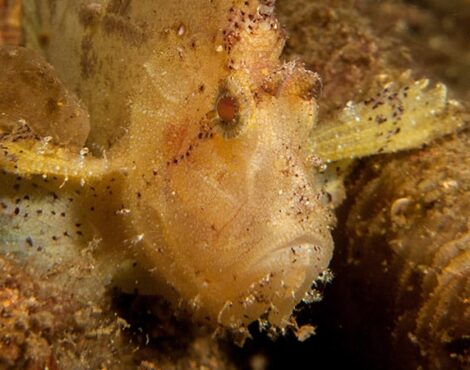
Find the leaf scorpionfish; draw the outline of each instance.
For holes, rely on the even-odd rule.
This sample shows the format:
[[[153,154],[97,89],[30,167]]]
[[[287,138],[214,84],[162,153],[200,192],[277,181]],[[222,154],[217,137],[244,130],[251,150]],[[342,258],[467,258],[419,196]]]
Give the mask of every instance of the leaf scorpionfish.
[[[27,46],[41,53],[54,68],[30,49],[2,47],[0,57],[5,74],[0,79],[0,184],[0,251],[32,264],[36,270],[45,274],[91,243],[101,285],[114,281],[193,306],[197,320],[237,330],[262,317],[280,330],[292,324],[292,310],[309,292],[314,281],[327,269],[334,248],[330,231],[334,224],[326,183],[325,165],[341,160],[420,146],[436,137],[454,131],[461,123],[445,114],[453,107],[442,84],[429,89],[425,80],[404,87],[388,86],[374,100],[348,105],[335,121],[317,124],[317,103],[321,88],[319,76],[298,62],[282,62],[285,34],[274,15],[274,0],[172,1],[150,0],[45,1],[25,0],[24,7]],[[149,275],[135,284],[138,269]],[[65,279],[63,270],[57,279]]]

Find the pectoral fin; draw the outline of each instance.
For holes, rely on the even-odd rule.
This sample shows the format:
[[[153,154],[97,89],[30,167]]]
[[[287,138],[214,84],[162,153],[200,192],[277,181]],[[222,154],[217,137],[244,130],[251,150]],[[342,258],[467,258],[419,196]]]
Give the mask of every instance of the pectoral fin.
[[[30,132],[21,134],[5,134],[0,132],[0,168],[7,172],[16,174],[23,177],[29,177],[33,175],[40,175],[44,177],[53,176],[66,179],[87,181],[105,176],[109,171],[107,160],[87,157],[88,153],[87,149],[78,150],[57,145],[51,142],[49,137],[39,138],[35,136]]]
[[[357,158],[380,153],[387,153],[416,148],[428,143],[437,138],[456,131],[464,126],[464,120],[459,103],[448,99],[446,86],[439,83],[429,89],[429,80],[419,80],[407,86],[399,87],[394,84],[390,84],[381,92],[375,96],[360,103],[349,103],[331,122],[320,125],[315,129],[313,136],[314,143],[313,152],[326,162]]]

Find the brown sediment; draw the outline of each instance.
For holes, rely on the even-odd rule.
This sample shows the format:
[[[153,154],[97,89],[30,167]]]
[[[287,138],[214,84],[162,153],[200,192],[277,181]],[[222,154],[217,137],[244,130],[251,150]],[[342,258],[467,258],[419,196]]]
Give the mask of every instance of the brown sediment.
[[[419,2],[393,1],[384,1],[371,6],[372,0],[362,1],[360,11],[366,14],[377,33],[394,39],[407,49],[409,54],[414,60],[414,68],[418,67],[428,74],[435,76],[452,88],[453,92],[463,101],[467,101],[470,96],[470,54],[468,50],[468,35],[470,31],[470,3],[466,0],[443,1],[439,0],[424,0]]]
[[[104,301],[99,304],[81,301],[73,292],[57,284],[50,283],[44,275],[41,279],[27,272],[25,266],[16,264],[13,259],[1,256],[0,261],[0,320],[0,368],[5,369],[35,369],[96,368],[106,364],[114,364],[123,362],[124,357],[116,361],[111,354],[118,348],[124,354],[126,346],[121,335],[121,331],[125,322],[117,319],[103,310]],[[132,347],[127,345],[127,353],[131,353]]]
[[[84,300],[68,287],[54,282],[46,275],[38,277],[34,275],[34,270],[29,271],[24,265],[15,263],[13,258],[0,256],[0,369],[96,369],[100,368],[121,369],[137,368],[142,369],[234,369],[218,344],[208,335],[196,334],[189,324],[175,320],[168,306],[154,299],[121,294],[117,292],[106,293],[95,301]],[[85,265],[82,277],[87,276]],[[129,323],[120,316],[123,315]]]

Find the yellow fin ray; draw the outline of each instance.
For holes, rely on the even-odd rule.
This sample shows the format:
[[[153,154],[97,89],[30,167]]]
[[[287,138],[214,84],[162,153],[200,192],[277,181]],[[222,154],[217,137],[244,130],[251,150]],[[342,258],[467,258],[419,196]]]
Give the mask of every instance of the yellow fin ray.
[[[389,84],[377,95],[360,103],[349,103],[332,121],[316,127],[313,134],[313,152],[322,159],[327,162],[356,158],[381,153],[387,153],[419,147],[441,136],[452,133],[463,126],[464,121],[459,112],[461,106],[456,101],[448,100],[446,86],[439,83],[428,89],[429,80],[419,80],[410,85],[399,88],[394,84]]]
[[[67,180],[76,180],[85,181],[102,178],[110,172],[109,166],[107,160],[88,157],[88,150],[83,147],[79,152],[70,148],[59,146],[49,142],[48,138],[39,139],[35,138],[27,138],[20,140],[2,140],[0,135],[0,166],[4,171],[26,177],[34,175],[40,175],[44,177],[53,176]]]

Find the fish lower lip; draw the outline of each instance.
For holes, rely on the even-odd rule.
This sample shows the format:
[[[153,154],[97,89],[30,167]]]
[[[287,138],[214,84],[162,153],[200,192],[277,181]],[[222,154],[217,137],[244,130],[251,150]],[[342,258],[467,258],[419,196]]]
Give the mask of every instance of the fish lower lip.
[[[327,266],[331,256],[331,248],[329,248],[328,239],[323,240],[315,235],[305,234],[277,244],[274,248],[266,249],[265,253],[248,264],[237,281],[237,289],[239,293],[233,300],[233,306],[223,314],[230,320],[230,316],[242,315],[247,323],[258,318],[267,312],[269,321],[273,326],[284,327],[289,324],[289,319],[293,309],[301,300],[310,288],[312,283]]]
[[[320,255],[321,251],[321,245],[313,236],[304,235],[282,244],[259,259],[256,263],[252,265],[252,269],[266,270],[270,270],[274,273],[280,272],[281,270],[294,268],[298,270],[301,266],[305,266],[312,264],[316,254]]]
[[[300,236],[285,244],[276,249],[275,251],[282,250],[290,249],[295,251],[296,249],[305,248],[310,248],[317,249],[314,247],[319,245],[318,241],[314,238],[310,236],[306,235],[304,236]]]
[[[258,315],[270,307],[269,320],[272,325],[285,326],[295,305],[302,299],[320,273],[326,268],[331,257],[323,244],[313,236],[305,235],[281,244],[275,249],[266,254],[254,264],[250,265],[249,274],[253,280],[246,294],[247,298],[251,295],[262,298],[258,308]]]

